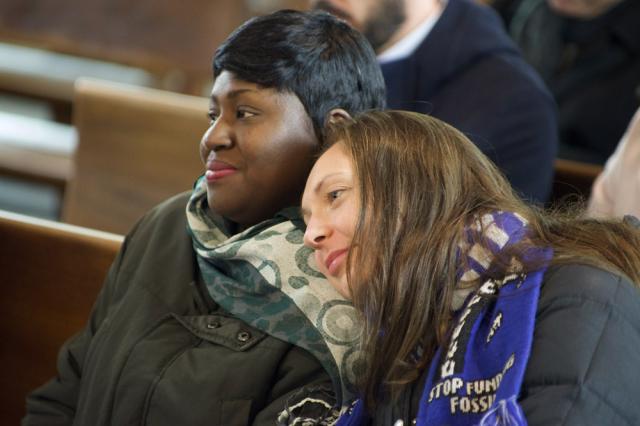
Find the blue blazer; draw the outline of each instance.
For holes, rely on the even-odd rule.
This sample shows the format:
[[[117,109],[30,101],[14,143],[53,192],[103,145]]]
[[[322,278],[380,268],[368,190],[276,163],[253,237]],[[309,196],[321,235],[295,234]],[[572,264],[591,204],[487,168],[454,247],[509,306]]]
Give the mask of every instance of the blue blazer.
[[[465,133],[505,174],[515,189],[529,201],[545,202],[550,194],[558,139],[557,115],[554,101],[536,72],[523,60],[517,48],[504,30],[502,22],[492,9],[478,5],[469,0],[449,0],[443,13],[427,37],[410,57],[381,65],[387,86],[388,107],[426,113],[447,122]]]

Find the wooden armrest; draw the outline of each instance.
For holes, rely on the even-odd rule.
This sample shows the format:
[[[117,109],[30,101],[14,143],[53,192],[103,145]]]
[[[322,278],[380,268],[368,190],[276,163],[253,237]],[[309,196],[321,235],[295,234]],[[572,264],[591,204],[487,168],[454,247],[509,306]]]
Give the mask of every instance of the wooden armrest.
[[[0,351],[0,363],[5,368],[0,378],[0,397],[3,401],[0,411],[0,423],[5,424],[18,424],[24,414],[25,395],[54,376],[57,353],[63,342],[81,329],[85,323],[109,267],[116,255],[123,240],[121,236],[25,216],[0,210],[0,275],[3,295],[0,299],[2,345]]]

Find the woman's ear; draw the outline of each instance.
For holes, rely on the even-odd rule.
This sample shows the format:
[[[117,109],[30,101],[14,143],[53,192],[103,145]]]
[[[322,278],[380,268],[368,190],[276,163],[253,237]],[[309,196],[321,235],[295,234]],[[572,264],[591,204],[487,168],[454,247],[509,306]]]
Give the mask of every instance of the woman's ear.
[[[325,122],[325,125],[329,125],[336,124],[345,120],[349,120],[352,118],[349,113],[345,110],[340,108],[335,108],[328,112]]]

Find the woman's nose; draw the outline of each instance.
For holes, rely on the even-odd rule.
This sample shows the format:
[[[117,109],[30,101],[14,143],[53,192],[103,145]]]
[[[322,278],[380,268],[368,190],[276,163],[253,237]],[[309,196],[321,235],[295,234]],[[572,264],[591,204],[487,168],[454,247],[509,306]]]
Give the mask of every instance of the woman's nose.
[[[321,223],[317,220],[309,220],[304,236],[304,244],[309,247],[315,249],[319,248],[324,240],[329,236],[329,231],[327,226]]]
[[[202,145],[209,151],[216,151],[220,149],[232,147],[233,142],[232,129],[220,116],[216,121],[212,123],[203,136]]]

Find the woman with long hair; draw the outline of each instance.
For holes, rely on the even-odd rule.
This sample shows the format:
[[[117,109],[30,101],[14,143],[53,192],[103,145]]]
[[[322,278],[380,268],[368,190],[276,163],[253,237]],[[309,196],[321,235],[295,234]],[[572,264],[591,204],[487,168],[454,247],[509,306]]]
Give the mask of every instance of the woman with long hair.
[[[349,123],[335,127],[309,177],[301,203],[306,225],[305,244],[314,249],[317,268],[362,314],[364,325],[359,354],[361,365],[357,380],[361,396],[338,424],[527,424],[640,424],[640,407],[635,386],[640,380],[640,231],[630,221],[607,221],[581,218],[578,212],[549,212],[522,202],[495,166],[459,131],[436,119],[408,111],[367,112]]]

